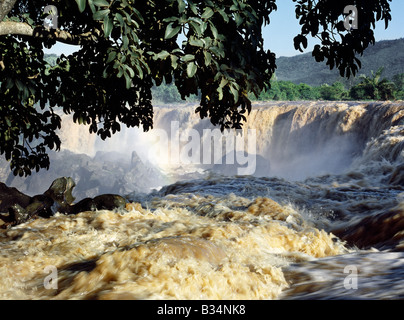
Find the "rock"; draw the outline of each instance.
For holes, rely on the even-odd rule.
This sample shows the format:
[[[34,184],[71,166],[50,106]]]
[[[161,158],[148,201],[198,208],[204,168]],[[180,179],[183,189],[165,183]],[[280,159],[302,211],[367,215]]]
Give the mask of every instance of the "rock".
[[[75,214],[85,211],[104,210],[111,210],[123,208],[126,206],[127,202],[124,198],[118,195],[110,194],[106,194],[91,198],[86,198],[80,201],[76,204],[72,206],[70,213]]]
[[[14,203],[9,209],[9,217],[11,221],[15,222],[15,224],[20,224],[26,222],[30,217],[30,215],[28,211],[19,205],[20,204]]]
[[[68,177],[61,177],[54,180],[49,189],[43,193],[44,195],[49,197],[49,198],[53,199],[55,205],[53,210],[64,212],[69,211],[69,207],[73,202],[75,198],[72,195],[72,191],[75,186],[75,183],[72,178]]]
[[[80,201],[76,204],[73,204],[74,198],[72,195],[72,191],[75,186],[73,179],[69,177],[62,177],[54,180],[49,189],[42,194],[31,197],[22,193],[15,188],[9,188],[4,183],[0,183],[0,213],[5,213],[0,215],[0,227],[5,228],[14,225],[26,222],[31,219],[41,217],[48,218],[52,216],[57,212],[68,214],[76,214],[83,211],[106,210],[113,210],[117,208],[125,208],[127,201],[121,196],[114,194],[105,194],[97,196],[93,198],[86,198]]]
[[[24,207],[28,206],[32,198],[28,196],[17,190],[16,188],[12,187],[11,188],[0,182],[0,212],[3,213],[8,213],[9,209],[12,205],[17,204],[24,208]]]
[[[41,217],[48,218],[54,214],[57,210],[55,210],[54,205],[54,201],[51,197],[44,195],[37,195],[33,197],[32,196],[30,204],[26,207],[26,211],[30,212],[31,216],[35,217],[39,216]]]

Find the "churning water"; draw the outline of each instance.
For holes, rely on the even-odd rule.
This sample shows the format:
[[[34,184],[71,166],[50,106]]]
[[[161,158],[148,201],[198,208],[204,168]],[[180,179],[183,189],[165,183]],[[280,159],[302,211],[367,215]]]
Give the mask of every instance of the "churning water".
[[[81,135],[80,128],[72,126],[62,133],[65,147],[77,153],[82,152],[93,155],[102,148],[107,150],[136,152],[140,158],[158,168],[165,178],[156,182],[155,191],[127,192],[128,203],[125,209],[118,211],[83,212],[76,215],[57,214],[49,219],[37,219],[0,232],[0,298],[5,299],[302,299],[404,299],[404,103],[351,103],[298,102],[255,104],[243,131],[255,130],[255,175],[241,176],[233,169],[241,163],[170,162],[164,155],[172,154],[173,140],[179,137],[171,131],[176,130],[186,137],[177,141],[180,149],[198,135],[203,140],[203,129],[213,129],[206,120],[200,120],[194,113],[194,106],[155,108],[155,130],[148,133],[125,130],[103,145],[93,137]],[[243,141],[236,150],[243,152],[249,141]],[[201,142],[192,146],[206,146]]]

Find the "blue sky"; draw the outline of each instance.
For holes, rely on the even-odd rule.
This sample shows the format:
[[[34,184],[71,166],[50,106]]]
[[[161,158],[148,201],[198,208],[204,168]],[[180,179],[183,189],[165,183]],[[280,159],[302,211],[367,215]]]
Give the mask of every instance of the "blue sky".
[[[277,57],[284,56],[293,56],[301,53],[294,49],[293,38],[298,34],[300,30],[298,21],[295,17],[295,3],[291,0],[277,0],[278,10],[270,15],[271,23],[267,26],[265,26],[263,31],[265,48],[270,50],[275,53]],[[375,31],[375,37],[377,41],[384,40],[390,40],[404,37],[404,0],[393,0],[391,3],[392,15],[392,19],[387,30],[384,29],[384,23],[377,23]],[[76,47],[61,44],[57,44],[50,50],[45,50],[46,53],[54,53],[59,54],[63,53],[68,54],[76,50]],[[306,51],[312,51],[315,41],[309,39],[309,44]]]

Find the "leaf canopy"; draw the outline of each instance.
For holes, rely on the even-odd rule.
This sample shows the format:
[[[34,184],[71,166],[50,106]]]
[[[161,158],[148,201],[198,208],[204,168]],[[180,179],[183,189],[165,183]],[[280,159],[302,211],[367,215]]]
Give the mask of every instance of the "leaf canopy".
[[[25,27],[25,31],[0,33],[0,110],[4,116],[0,123],[0,151],[10,162],[15,174],[29,175],[31,170],[49,167],[48,150],[59,150],[61,141],[57,135],[61,113],[72,114],[74,122],[89,125],[89,131],[105,139],[125,125],[129,127],[141,127],[146,131],[153,128],[152,86],[164,83],[174,83],[183,99],[199,92],[201,99],[196,111],[202,118],[209,117],[212,124],[225,128],[240,128],[251,108],[250,94],[257,95],[270,88],[270,80],[276,69],[275,53],[264,49],[262,26],[270,22],[270,14],[277,9],[276,0],[223,0],[219,1],[201,0],[150,0],[144,1],[122,0],[77,0],[73,1],[49,0],[4,0],[15,4],[0,23],[0,28],[7,22],[14,22]],[[330,68],[336,67],[346,76],[356,73],[361,63],[356,57],[375,41],[372,30],[376,20],[384,20],[387,24],[391,18],[388,0],[349,0],[333,1],[293,0],[296,4],[295,14],[302,27],[301,33],[294,39],[296,49],[307,48],[307,36],[321,37],[322,43],[314,48],[313,55],[317,61],[326,61]],[[51,48],[57,41],[78,45],[80,50],[68,56],[61,55],[53,66],[44,59],[43,48]],[[358,30],[342,30],[344,6],[353,4],[359,8],[360,26]],[[58,29],[45,29],[43,9],[52,4],[58,9]]]

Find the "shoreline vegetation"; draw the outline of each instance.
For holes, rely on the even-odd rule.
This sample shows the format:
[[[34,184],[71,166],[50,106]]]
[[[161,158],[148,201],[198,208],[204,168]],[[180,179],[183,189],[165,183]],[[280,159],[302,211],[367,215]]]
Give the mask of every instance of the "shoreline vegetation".
[[[362,75],[356,78],[356,84],[348,87],[339,81],[337,81],[330,85],[326,84],[319,86],[311,86],[304,83],[296,84],[290,81],[272,79],[270,90],[263,91],[258,97],[251,95],[248,97],[253,101],[317,101],[321,100],[328,101],[373,101],[404,100],[404,73],[395,75],[391,80],[382,77],[383,68],[379,68],[376,72],[372,72],[370,76]],[[173,104],[198,102],[200,98],[198,95],[191,96],[186,101],[182,100],[174,84],[167,84],[163,83],[159,86],[153,87],[152,92],[154,103],[161,104]]]
[[[252,102],[276,101],[380,101],[391,101],[404,100],[404,73],[397,74],[389,79],[382,77],[384,69],[384,67],[380,67],[376,72],[372,71],[370,75],[361,75],[354,78],[349,84],[337,81],[331,84],[325,83],[319,86],[315,86],[304,83],[297,83],[287,80],[278,80],[275,74],[271,82],[271,88],[268,90],[263,90],[258,97],[252,94],[248,95]],[[159,105],[164,104],[196,103],[201,100],[199,95],[192,95],[185,100],[182,99],[174,83],[168,84],[164,82],[159,86],[152,87],[153,104]],[[46,54],[46,59],[50,65],[54,65],[58,56],[55,54]]]

